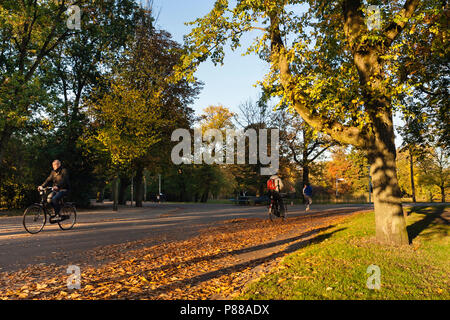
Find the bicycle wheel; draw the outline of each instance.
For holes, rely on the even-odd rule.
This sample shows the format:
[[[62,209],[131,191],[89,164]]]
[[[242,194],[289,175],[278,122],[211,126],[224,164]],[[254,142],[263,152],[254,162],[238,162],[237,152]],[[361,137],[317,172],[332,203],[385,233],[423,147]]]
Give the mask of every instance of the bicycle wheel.
[[[285,210],[284,215],[280,210],[280,209],[278,205],[271,205],[269,208],[269,217],[271,221],[277,221],[279,220],[284,221],[285,219],[286,212]]]
[[[279,216],[277,216],[277,209],[276,205],[270,205],[269,210],[269,218],[271,221],[275,221],[275,220],[279,219]]]
[[[280,210],[281,214],[281,217],[283,221],[286,219],[287,219],[287,206],[284,202],[283,204],[283,208],[284,209]]]
[[[57,223],[62,230],[70,230],[74,225],[76,221],[76,210],[74,206],[72,205],[66,204],[61,208],[60,215],[62,219],[63,217],[63,220]]]
[[[23,225],[26,231],[31,234],[35,234],[40,232],[43,228],[46,222],[46,215],[42,206],[36,204],[29,206],[25,211],[23,217]]]

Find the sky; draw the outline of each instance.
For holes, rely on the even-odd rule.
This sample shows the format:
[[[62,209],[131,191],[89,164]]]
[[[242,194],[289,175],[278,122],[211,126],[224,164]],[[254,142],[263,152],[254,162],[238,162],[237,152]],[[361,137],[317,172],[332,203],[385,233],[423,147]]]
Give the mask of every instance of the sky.
[[[204,87],[198,98],[191,107],[195,110],[196,114],[200,115],[205,108],[211,105],[222,105],[228,108],[233,112],[239,113],[239,105],[250,99],[255,102],[260,94],[260,90],[254,86],[258,80],[262,80],[264,76],[269,70],[268,64],[262,61],[255,55],[242,56],[247,46],[251,43],[250,38],[244,38],[242,47],[234,52],[227,48],[224,63],[224,65],[215,65],[209,60],[201,64],[196,74],[197,78],[204,83]],[[214,0],[154,0],[153,5],[154,11],[157,18],[157,27],[165,30],[172,34],[173,39],[179,43],[183,43],[183,35],[189,33],[191,27],[183,24],[192,21],[207,14],[212,8]],[[257,31],[253,31],[251,36],[258,36]]]
[[[262,79],[269,71],[269,65],[261,60],[255,54],[242,56],[248,46],[252,43],[251,39],[257,37],[261,31],[255,30],[250,33],[241,41],[242,47],[234,52],[225,47],[225,53],[224,65],[216,66],[209,60],[201,64],[196,74],[197,78],[204,83],[203,89],[192,106],[197,115],[202,114],[203,109],[211,105],[222,105],[228,108],[233,112],[239,113],[239,105],[251,99],[253,102],[257,101],[261,90],[255,86],[256,82]],[[163,29],[172,34],[173,40],[183,44],[183,36],[190,32],[191,27],[184,24],[190,22],[207,14],[213,8],[214,0],[153,0],[153,7],[157,20],[156,24],[158,28]],[[397,114],[394,118],[395,127],[402,126],[403,122]],[[396,147],[400,146],[403,140],[397,133],[396,138]]]

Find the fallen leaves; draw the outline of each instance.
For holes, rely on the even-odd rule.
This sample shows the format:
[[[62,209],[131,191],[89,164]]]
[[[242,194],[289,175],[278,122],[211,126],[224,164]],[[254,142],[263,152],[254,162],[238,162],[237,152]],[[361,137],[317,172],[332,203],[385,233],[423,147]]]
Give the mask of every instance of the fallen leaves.
[[[341,215],[335,217],[328,214],[314,217],[292,217],[283,223],[272,223],[264,219],[236,219],[220,223],[213,227],[202,230],[199,235],[183,241],[169,241],[132,250],[133,243],[103,247],[95,252],[95,259],[102,261],[107,258],[112,261],[100,266],[82,266],[81,285],[80,290],[68,290],[66,281],[68,276],[63,266],[48,265],[30,266],[29,268],[13,273],[0,273],[0,299],[200,299],[229,298],[240,292],[248,282],[266,272],[260,265],[278,262],[282,255],[274,257],[270,255],[262,256],[255,253],[263,247],[273,248],[277,238],[281,235],[289,233],[300,235],[335,223],[345,217]],[[294,279],[311,279],[311,276],[294,277]],[[278,281],[279,285],[288,279],[281,278]],[[305,260],[309,264],[314,265],[313,261]]]

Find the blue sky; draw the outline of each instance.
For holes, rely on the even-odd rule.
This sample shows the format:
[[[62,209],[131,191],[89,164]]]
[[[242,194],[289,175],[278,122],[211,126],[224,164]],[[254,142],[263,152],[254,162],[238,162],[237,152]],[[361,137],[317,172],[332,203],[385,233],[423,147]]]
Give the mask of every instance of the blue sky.
[[[243,47],[234,52],[229,49],[226,50],[224,65],[215,66],[212,62],[208,61],[201,64],[196,75],[198,79],[204,82],[204,87],[198,98],[192,106],[198,116],[201,114],[203,109],[211,105],[216,105],[220,104],[228,108],[234,112],[238,112],[238,105],[250,99],[256,101],[260,92],[258,88],[254,87],[257,81],[262,79],[269,70],[269,66],[254,55],[242,56],[251,40],[248,38],[243,40]],[[207,14],[212,8],[214,1],[210,0],[154,0],[153,7],[158,18],[157,22],[157,26],[171,33],[175,41],[183,43],[183,35],[188,34],[191,28],[183,23],[192,21]],[[258,36],[257,31],[253,31],[256,33],[249,35]]]

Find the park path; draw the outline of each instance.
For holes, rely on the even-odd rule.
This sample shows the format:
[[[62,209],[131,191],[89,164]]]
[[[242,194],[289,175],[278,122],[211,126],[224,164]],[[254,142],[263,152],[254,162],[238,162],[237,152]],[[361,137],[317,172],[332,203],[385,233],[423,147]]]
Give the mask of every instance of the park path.
[[[267,220],[264,208],[252,207],[240,207],[223,205],[203,207],[203,216],[197,207],[179,209],[166,207],[167,211],[154,211],[154,220],[165,219],[177,217],[185,222],[186,216],[199,215],[196,228],[192,228],[189,235],[175,228],[168,234],[159,234],[148,238],[97,247],[86,251],[80,264],[81,272],[81,288],[77,290],[67,290],[67,264],[44,262],[13,271],[0,273],[0,298],[49,299],[217,299],[228,298],[238,293],[249,282],[273,267],[284,256],[312,242],[324,240],[331,235],[325,231],[347,216],[368,208],[354,207],[324,208],[306,214],[301,206],[289,208],[289,220],[279,223],[273,223]],[[213,213],[217,216],[211,221],[205,217]],[[48,237],[52,238],[56,230],[48,232]],[[137,210],[136,216],[145,212]],[[228,213],[221,216],[220,211]],[[124,228],[132,226],[128,224]]]
[[[108,246],[126,246],[127,250],[144,246],[148,246],[170,241],[187,239],[198,234],[199,230],[213,226],[217,223],[232,219],[243,218],[258,218],[263,219],[267,217],[267,208],[263,206],[239,206],[223,204],[160,204],[148,203],[142,208],[121,207],[119,212],[112,212],[110,203],[105,204],[92,210],[84,210],[79,212],[77,222],[73,230],[63,231],[56,225],[46,225],[41,233],[34,235],[30,235],[23,229],[21,216],[0,218],[0,271],[12,271],[19,270],[29,265],[37,265],[41,263],[52,263],[63,266],[105,263],[108,259],[87,254],[91,249],[107,250]],[[371,207],[367,205],[316,205],[311,212],[327,212],[335,210],[362,210]],[[305,215],[304,205],[289,206],[289,216]]]

